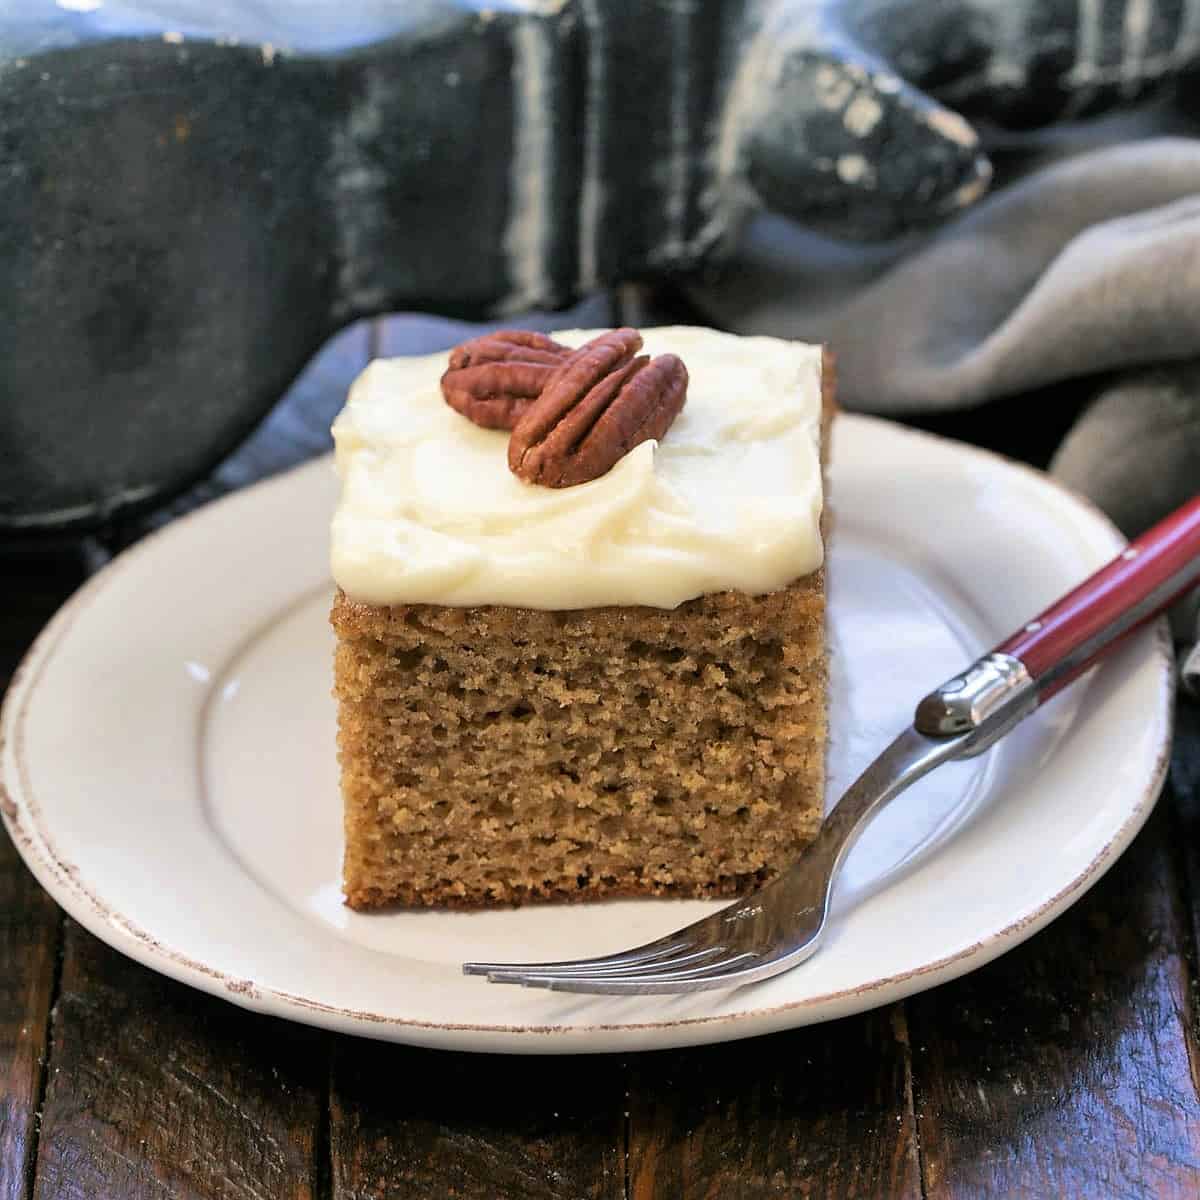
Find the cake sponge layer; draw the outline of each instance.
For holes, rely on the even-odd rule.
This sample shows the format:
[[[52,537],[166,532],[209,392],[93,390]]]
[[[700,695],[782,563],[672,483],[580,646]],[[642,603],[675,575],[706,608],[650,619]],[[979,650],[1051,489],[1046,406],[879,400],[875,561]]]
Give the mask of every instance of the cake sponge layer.
[[[622,608],[559,612],[497,608],[373,607],[337,596],[333,612],[346,837],[345,891],[353,908],[387,903],[467,905],[628,894],[730,895],[789,864],[815,833],[821,813],[825,735],[825,679],[822,578],[819,573],[766,597],[714,594],[669,610]]]

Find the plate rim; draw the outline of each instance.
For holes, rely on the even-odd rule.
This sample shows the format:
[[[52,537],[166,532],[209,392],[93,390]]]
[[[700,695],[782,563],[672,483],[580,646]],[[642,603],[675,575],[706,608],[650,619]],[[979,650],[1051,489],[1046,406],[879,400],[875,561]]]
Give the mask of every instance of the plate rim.
[[[1155,623],[1151,659],[1158,672],[1156,719],[1160,732],[1151,774],[1123,821],[1085,868],[1042,904],[971,945],[909,970],[862,984],[744,1012],[700,1015],[642,1022],[602,1022],[580,1025],[443,1022],[350,1009],[239,978],[165,944],[94,894],[73,864],[60,857],[38,819],[39,807],[25,776],[21,731],[40,679],[68,634],[93,600],[123,570],[184,524],[205,517],[218,507],[255,502],[266,490],[289,486],[296,475],[328,465],[327,453],[219,498],[156,529],[120,553],[69,596],[34,639],[12,675],[0,711],[0,818],[25,865],[60,907],[90,933],[143,966],[246,1009],[354,1035],[381,1038],[400,1030],[410,1035],[402,1040],[434,1047],[516,1053],[629,1052],[643,1048],[635,1043],[638,1033],[674,1034],[655,1046],[682,1046],[758,1035],[804,1023],[781,1020],[789,1014],[828,1008],[813,1024],[884,1005],[978,969],[1028,939],[1076,902],[1103,876],[1141,829],[1155,806],[1168,770],[1174,715],[1173,649],[1165,617]],[[985,459],[991,469],[1014,470],[1057,492],[1062,500],[1103,524],[1119,541],[1125,539],[1110,518],[1090,500],[1041,470],[987,449],[874,416],[842,412],[837,420],[912,439],[933,441],[957,454]],[[634,1044],[575,1045],[597,1036],[630,1039]],[[480,1040],[466,1045],[456,1039],[465,1033]],[[19,780],[10,779],[9,754]]]

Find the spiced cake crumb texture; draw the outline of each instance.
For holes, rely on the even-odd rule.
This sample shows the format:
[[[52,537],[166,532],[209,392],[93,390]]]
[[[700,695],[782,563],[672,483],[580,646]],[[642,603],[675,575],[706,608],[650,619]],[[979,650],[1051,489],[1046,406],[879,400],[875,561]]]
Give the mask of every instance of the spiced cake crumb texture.
[[[731,896],[756,885],[791,863],[819,828],[823,797],[826,724],[825,578],[823,569],[766,596],[724,592],[699,597],[672,609],[630,606],[561,611],[485,606],[367,605],[337,593],[330,618],[337,636],[334,673],[345,827],[344,887],[347,904],[361,910],[388,904],[476,907],[497,904],[639,895]],[[832,362],[826,353],[822,374],[824,448],[833,411]]]

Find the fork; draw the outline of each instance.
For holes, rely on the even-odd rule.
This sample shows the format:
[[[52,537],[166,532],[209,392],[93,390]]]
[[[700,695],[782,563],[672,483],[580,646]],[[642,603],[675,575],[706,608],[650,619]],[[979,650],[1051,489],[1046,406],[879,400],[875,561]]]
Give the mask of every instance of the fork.
[[[768,978],[798,965],[817,951],[827,925],[834,880],[850,849],[873,816],[931,770],[948,761],[982,753],[1200,579],[1200,499],[1198,495],[1129,545],[1122,553],[995,648],[917,703],[913,722],[874,760],[842,796],[798,861],[763,888],[678,931],[620,953],[569,961],[518,963],[465,962],[464,974],[486,976],[488,980],[569,992],[612,994],[672,993],[736,987]]]

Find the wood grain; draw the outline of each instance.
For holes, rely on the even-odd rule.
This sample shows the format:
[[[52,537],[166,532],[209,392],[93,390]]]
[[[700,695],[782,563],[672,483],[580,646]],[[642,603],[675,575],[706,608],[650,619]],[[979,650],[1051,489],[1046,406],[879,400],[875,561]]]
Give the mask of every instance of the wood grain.
[[[1200,1194],[1200,1109],[1195,1076],[1196,1046],[1183,914],[1170,845],[1170,818],[1164,808],[1090,895],[1029,943],[966,978],[909,1001],[916,1065],[915,1082],[928,1197],[942,1197],[1194,1197]]]
[[[52,1058],[42,1117],[34,1196],[42,1200],[164,1200],[168,1197],[190,1200],[310,1200],[319,1194],[321,1122],[329,1040],[316,1031],[242,1011],[133,964],[67,920],[61,987],[51,1026]]]
[[[1175,844],[1179,848],[1189,915],[1193,963],[1200,962],[1200,698],[1190,699],[1181,698],[1177,708],[1169,793],[1174,802],[1173,808],[1176,824]]]
[[[36,1114],[41,1095],[48,1020],[53,993],[60,924],[59,909],[31,877],[5,832],[0,831],[0,1200],[17,1200],[27,1194],[36,1148]],[[76,550],[25,551],[9,551],[0,558],[0,574],[21,583],[0,612],[0,691],[5,688],[24,652],[46,620],[84,578],[84,563]]]
[[[631,1200],[756,1200],[779,1197],[879,1198],[883,1200],[916,1200],[921,1194],[910,1068],[910,1044],[902,1004],[872,1014],[750,1041],[642,1056],[635,1060],[630,1084],[629,1175]]]
[[[340,1039],[335,1050],[329,1127],[334,1200],[549,1200],[617,1200],[624,1195],[623,1071],[619,1060],[609,1057],[530,1058],[456,1054]]]
[[[35,1116],[40,1099],[49,1010],[51,1006],[59,931],[59,910],[24,867],[7,836],[0,831],[0,1200],[18,1200],[26,1195],[35,1149]]]

